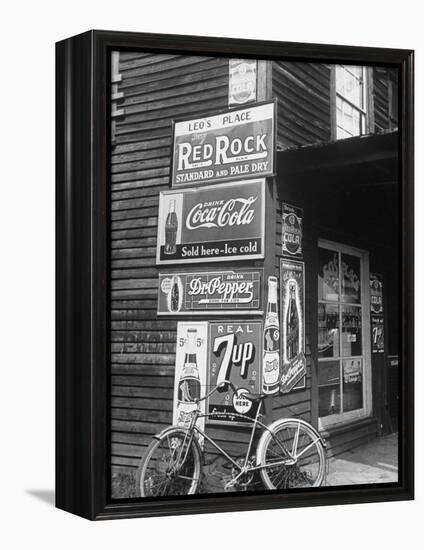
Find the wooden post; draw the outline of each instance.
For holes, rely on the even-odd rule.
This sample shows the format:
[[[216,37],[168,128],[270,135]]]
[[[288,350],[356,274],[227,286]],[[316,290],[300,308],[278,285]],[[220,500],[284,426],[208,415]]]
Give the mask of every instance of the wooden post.
[[[264,316],[264,320],[266,313],[266,307],[268,296],[268,287],[267,282],[269,276],[276,275],[276,237],[277,193],[276,182],[275,178],[267,178],[265,198],[265,255],[264,262],[263,303],[265,311]],[[272,62],[259,60],[257,70],[257,101],[260,102],[272,99]],[[273,397],[268,397],[264,403],[265,420],[271,423],[273,414]]]

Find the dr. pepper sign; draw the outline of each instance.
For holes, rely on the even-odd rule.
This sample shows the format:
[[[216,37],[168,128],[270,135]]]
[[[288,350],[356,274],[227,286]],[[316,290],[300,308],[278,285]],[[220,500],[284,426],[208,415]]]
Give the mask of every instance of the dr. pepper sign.
[[[274,175],[275,123],[275,102],[268,102],[241,109],[237,109],[196,119],[174,122],[174,129],[171,186],[175,187],[242,179]]]
[[[180,190],[160,192],[157,246],[157,264],[193,263],[245,259],[258,259],[264,257],[264,227],[265,179],[240,182]]]

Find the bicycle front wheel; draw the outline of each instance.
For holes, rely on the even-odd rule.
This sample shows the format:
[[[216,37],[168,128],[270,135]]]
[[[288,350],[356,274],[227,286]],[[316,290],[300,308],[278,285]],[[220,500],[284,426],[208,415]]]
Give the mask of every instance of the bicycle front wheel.
[[[270,427],[270,431],[266,431],[258,446],[258,455],[259,463],[263,466],[260,471],[262,479],[266,488],[274,490],[295,488],[314,487],[322,485],[325,476],[326,460],[325,450],[320,438],[314,429],[306,422],[296,419],[282,419]]]
[[[186,431],[176,428],[167,431],[160,435],[149,445],[137,471],[136,483],[138,496],[147,497],[194,494],[198,490],[201,472],[201,452],[197,441],[194,437],[190,437]]]

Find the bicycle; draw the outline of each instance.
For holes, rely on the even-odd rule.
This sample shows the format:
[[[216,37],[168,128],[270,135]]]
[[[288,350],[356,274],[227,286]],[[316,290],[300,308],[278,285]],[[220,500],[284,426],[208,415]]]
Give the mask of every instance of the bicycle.
[[[231,456],[216,442],[197,426],[197,419],[204,417],[219,417],[223,412],[202,413],[199,403],[210,397],[214,392],[228,384],[234,393],[238,392],[232,383],[226,380],[212,389],[207,395],[193,401],[197,408],[191,412],[186,426],[170,426],[155,436],[141,461],[137,471],[137,492],[139,497],[150,497],[195,494],[199,488],[202,474],[203,454],[199,440],[208,442],[232,464],[232,478],[225,485],[224,490],[227,491],[234,487],[242,487],[246,489],[254,477],[255,472],[259,472],[265,488],[271,490],[321,486],[324,480],[326,469],[325,443],[318,431],[303,419],[285,418],[279,419],[267,426],[260,420],[263,401],[266,396],[262,394],[243,393],[243,397],[259,405],[254,419],[242,414],[234,413],[233,416],[241,417],[252,425],[249,441],[245,456],[241,460]],[[256,453],[252,455],[253,442],[258,425],[263,431],[256,447]]]

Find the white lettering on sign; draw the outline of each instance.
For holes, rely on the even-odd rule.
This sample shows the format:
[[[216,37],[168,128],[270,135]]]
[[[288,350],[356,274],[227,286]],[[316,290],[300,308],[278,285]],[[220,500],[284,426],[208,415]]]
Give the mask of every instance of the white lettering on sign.
[[[217,337],[214,342],[213,352],[216,354],[220,350],[221,345],[225,345],[225,350],[217,378],[217,384],[218,386],[230,377],[230,371],[231,365],[240,366],[240,376],[246,376],[246,374],[249,363],[253,357],[254,348],[252,342],[247,342],[240,344],[235,344],[235,334],[233,333]]]
[[[252,160],[266,158],[268,154],[266,141],[267,134],[252,136],[248,136],[243,139],[238,137],[231,139],[225,135],[215,137],[215,148],[209,143],[193,146],[190,142],[185,142],[178,144],[178,164],[177,171],[208,167],[212,165],[223,165],[243,160]]]
[[[259,198],[252,196],[246,199],[242,198],[230,199],[221,206],[216,206],[208,207],[206,203],[198,203],[189,212],[186,219],[186,225],[187,229],[192,230],[201,227],[205,227],[209,228],[216,227],[222,227],[238,225],[249,225],[253,220],[255,216],[255,211],[249,207]]]
[[[244,295],[249,303],[253,297],[253,281],[242,281],[224,282],[221,277],[218,276],[206,282],[202,281],[200,277],[195,278],[190,281],[190,287],[188,293],[191,296],[195,296],[201,294],[213,295],[217,294],[221,295],[223,300],[233,300],[234,296],[240,295]]]

